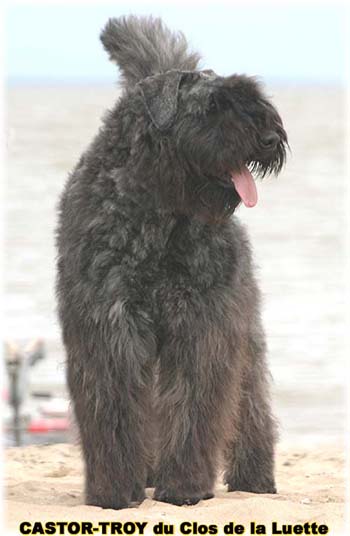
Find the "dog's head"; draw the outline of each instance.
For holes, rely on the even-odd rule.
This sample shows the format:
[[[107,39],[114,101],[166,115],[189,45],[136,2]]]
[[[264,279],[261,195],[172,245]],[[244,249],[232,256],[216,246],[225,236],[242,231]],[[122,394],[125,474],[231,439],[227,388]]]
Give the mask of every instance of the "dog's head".
[[[137,85],[136,90],[141,95],[148,123],[148,134],[155,147],[163,146],[162,159],[169,158],[168,167],[163,164],[160,188],[164,199],[173,204],[175,210],[196,216],[207,221],[219,221],[230,215],[241,202],[250,207],[257,203],[256,187],[252,174],[262,177],[271,173],[279,174],[286,158],[287,136],[278,112],[265,95],[258,82],[253,78],[241,74],[223,78],[210,71],[186,71],[174,70],[142,79]]]

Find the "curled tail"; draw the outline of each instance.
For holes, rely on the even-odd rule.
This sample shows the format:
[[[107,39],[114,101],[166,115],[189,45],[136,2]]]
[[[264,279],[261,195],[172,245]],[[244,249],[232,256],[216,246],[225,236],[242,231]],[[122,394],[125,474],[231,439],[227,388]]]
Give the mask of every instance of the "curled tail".
[[[174,69],[185,70],[195,70],[199,61],[200,57],[197,53],[189,52],[187,41],[181,32],[173,33],[165,26],[159,18],[129,16],[109,19],[100,36],[102,42],[112,61],[116,62],[119,66],[126,84],[134,84],[148,76]]]

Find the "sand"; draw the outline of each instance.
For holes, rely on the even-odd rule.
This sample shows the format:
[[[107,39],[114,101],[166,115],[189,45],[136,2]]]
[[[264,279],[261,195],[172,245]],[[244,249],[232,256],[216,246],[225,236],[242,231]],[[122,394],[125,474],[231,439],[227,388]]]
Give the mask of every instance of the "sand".
[[[138,507],[114,511],[83,505],[83,467],[79,448],[68,444],[59,444],[50,446],[33,446],[6,449],[5,476],[5,515],[8,529],[17,530],[21,521],[90,521],[96,523],[100,521],[148,521],[144,534],[153,534],[153,526],[161,521],[175,525],[175,534],[180,534],[180,524],[184,521],[195,521],[202,524],[218,524],[218,534],[223,534],[224,524],[234,521],[245,526],[245,535],[250,534],[250,521],[266,525],[266,534],[270,534],[272,521],[276,521],[280,524],[296,524],[310,522],[329,525],[329,534],[344,534],[344,505],[345,473],[343,452],[335,446],[312,449],[292,447],[280,447],[277,454],[277,471],[278,495],[258,495],[240,492],[227,492],[223,484],[217,482],[215,498],[190,507],[179,507],[158,502],[152,500],[152,489],[147,489],[147,499]]]

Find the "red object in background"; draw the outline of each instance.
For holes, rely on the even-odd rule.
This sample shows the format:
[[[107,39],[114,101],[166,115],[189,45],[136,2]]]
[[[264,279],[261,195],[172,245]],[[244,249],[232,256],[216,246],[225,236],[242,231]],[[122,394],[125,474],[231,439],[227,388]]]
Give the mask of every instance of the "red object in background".
[[[69,423],[68,419],[64,418],[55,418],[49,419],[36,419],[31,421],[27,429],[27,432],[32,433],[43,433],[57,431],[67,431],[69,428]]]

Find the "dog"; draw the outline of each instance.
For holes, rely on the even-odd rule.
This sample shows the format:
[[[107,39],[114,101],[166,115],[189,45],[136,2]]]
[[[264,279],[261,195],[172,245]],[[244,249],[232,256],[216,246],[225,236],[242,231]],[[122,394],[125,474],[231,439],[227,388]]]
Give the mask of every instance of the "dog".
[[[190,51],[182,33],[172,33],[158,18],[131,16],[108,20],[100,38],[111,59],[118,64],[122,77],[122,93],[114,107],[105,114],[102,127],[71,173],[60,200],[57,233],[57,287],[58,311],[67,358],[67,382],[79,431],[85,465],[86,504],[117,510],[143,501],[146,486],[155,487],[154,500],[185,506],[213,497],[215,480],[220,467],[225,467],[224,477],[229,489],[258,493],[275,493],[274,450],[277,434],[275,421],[271,413],[265,339],[260,314],[260,294],[255,278],[249,237],[233,213],[241,203],[252,208],[258,200],[252,172],[261,177],[281,171],[286,159],[287,137],[281,118],[256,79],[245,75],[221,76],[198,67],[199,55]]]

